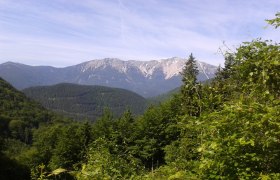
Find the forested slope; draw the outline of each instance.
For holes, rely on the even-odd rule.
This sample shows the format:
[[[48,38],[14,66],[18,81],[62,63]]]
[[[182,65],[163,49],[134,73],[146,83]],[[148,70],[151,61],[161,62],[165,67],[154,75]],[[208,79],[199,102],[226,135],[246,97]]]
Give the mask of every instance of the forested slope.
[[[29,97],[40,103],[45,107],[58,113],[80,120],[84,119],[88,119],[93,121],[102,115],[104,109],[107,108],[117,117],[121,115],[125,110],[130,109],[132,113],[139,115],[143,113],[147,106],[145,98],[133,92],[123,89],[100,86],[79,85],[63,83],[52,86],[42,86],[34,87],[23,90],[24,93]]]
[[[18,91],[0,77],[0,147],[1,153],[0,170],[0,179],[25,179],[30,177],[29,171],[27,166],[23,163],[16,160],[17,159],[11,156],[17,156],[21,151],[25,149],[32,144],[33,140],[32,131],[37,128],[43,124],[47,124],[55,122],[64,121],[62,117],[57,116],[52,113],[45,110],[42,106],[35,102],[27,98],[23,93]]]

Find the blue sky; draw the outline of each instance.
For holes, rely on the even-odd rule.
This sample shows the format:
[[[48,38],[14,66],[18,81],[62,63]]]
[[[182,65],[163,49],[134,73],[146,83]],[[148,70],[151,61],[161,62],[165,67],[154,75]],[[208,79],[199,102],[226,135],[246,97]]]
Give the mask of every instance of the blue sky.
[[[0,63],[11,61],[34,65],[50,65],[60,67],[77,64],[89,60],[108,57],[126,60],[148,60],[175,57],[186,57],[192,52],[197,59],[214,65],[223,64],[223,57],[219,52],[219,48],[224,49],[228,48],[235,49],[241,42],[248,41],[260,37],[280,42],[280,31],[267,26],[265,19],[273,18],[275,13],[280,10],[280,0],[274,0],[0,0]],[[223,46],[224,41],[227,47]]]

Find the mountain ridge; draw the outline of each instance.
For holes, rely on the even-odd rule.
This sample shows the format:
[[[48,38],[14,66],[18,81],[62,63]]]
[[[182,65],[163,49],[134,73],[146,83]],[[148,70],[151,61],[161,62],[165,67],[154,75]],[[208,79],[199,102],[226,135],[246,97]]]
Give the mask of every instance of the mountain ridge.
[[[181,84],[181,77],[180,73],[187,59],[173,57],[173,58],[157,60],[145,61],[130,60],[125,61],[115,58],[107,58],[88,61],[75,65],[60,68],[49,66],[31,66],[19,63],[7,62],[0,65],[0,76],[9,82],[18,89],[22,89],[34,86],[51,85],[62,83],[70,83],[88,85],[97,85],[127,89],[137,93],[145,97],[150,97],[159,95],[180,86]],[[203,81],[214,77],[215,73],[217,67],[203,62],[197,61],[197,65],[199,70],[198,80]]]

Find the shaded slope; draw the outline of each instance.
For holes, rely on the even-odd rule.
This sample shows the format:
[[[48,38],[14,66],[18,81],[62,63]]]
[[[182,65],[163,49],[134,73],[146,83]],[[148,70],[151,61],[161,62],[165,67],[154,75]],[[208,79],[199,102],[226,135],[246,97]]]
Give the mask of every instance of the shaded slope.
[[[32,142],[32,133],[34,129],[38,128],[40,124],[44,124],[49,122],[53,122],[56,116],[46,110],[42,106],[26,97],[22,92],[20,92],[0,77],[0,179],[30,179],[30,171],[28,167],[23,163],[18,161],[13,157],[17,155],[15,155],[12,157],[6,154],[8,148],[15,150],[18,154],[22,149],[16,145],[12,144],[12,146],[7,146],[7,142],[13,139],[13,142],[19,142],[16,144],[26,144],[30,145]]]
[[[115,88],[111,88],[102,86],[77,85],[73,84],[64,83],[51,86],[44,86],[34,87],[23,90],[24,93],[29,97],[41,103],[45,107],[65,115],[72,117],[76,119],[82,119],[87,118],[91,120],[95,120],[96,118],[101,116],[104,109],[108,108],[112,111],[114,115],[118,116],[122,114],[126,109],[130,109],[134,114],[139,114],[143,113],[146,107],[146,100],[141,96],[137,94],[127,90]]]
[[[11,136],[27,143],[30,141],[31,137],[30,138],[32,128],[37,128],[41,122],[50,122],[52,114],[45,110],[42,106],[26,97],[23,93],[17,90],[4,80],[1,77],[0,80],[0,126],[1,134],[7,137]]]

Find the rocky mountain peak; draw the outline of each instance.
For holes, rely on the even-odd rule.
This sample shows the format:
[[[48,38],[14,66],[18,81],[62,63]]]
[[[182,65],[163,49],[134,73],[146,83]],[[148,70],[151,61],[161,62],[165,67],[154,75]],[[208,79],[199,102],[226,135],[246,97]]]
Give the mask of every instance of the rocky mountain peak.
[[[187,59],[176,57],[166,59],[146,61],[141,61],[131,60],[125,61],[115,58],[109,58],[93,60],[76,65],[63,68],[58,68],[46,66],[30,66],[21,64],[19,69],[18,64],[9,62],[0,65],[0,76],[18,88],[21,89],[33,86],[44,85],[49,85],[66,82],[71,83],[91,85],[99,85],[122,88],[131,90],[145,97],[149,97],[158,95],[164,93],[181,85],[181,78],[180,73],[184,66]],[[217,67],[198,61],[197,64],[199,71],[198,80],[202,81],[214,77]],[[7,68],[7,64],[9,64],[9,68]]]

